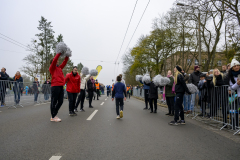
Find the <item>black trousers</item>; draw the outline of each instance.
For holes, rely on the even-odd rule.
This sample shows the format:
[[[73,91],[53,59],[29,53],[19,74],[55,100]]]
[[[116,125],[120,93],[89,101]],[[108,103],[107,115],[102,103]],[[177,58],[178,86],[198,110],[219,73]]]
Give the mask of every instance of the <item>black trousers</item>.
[[[57,115],[59,110],[63,103],[64,93],[63,86],[54,86],[52,87],[51,88],[51,103],[50,107],[52,118],[53,118]]]
[[[77,93],[72,93],[68,92],[68,96],[69,106],[69,112],[72,111],[73,112],[75,108],[76,99],[77,97]]]
[[[128,90],[127,94],[127,98],[128,96],[130,100],[131,92],[130,94]]]
[[[156,112],[157,110],[157,99],[150,99],[149,97],[149,102],[151,110],[152,112],[153,110],[153,101],[154,103],[154,108]]]
[[[179,111],[180,113],[181,120],[184,120],[184,116],[183,105],[183,99],[184,93],[176,93],[176,100],[174,110],[175,108],[175,113],[174,120],[177,121],[179,120]]]
[[[85,90],[81,90],[80,94],[79,94],[75,107],[76,110],[78,107],[78,106],[80,103],[81,101],[80,109],[83,109],[84,105],[83,107],[84,103],[85,97]]]
[[[168,106],[169,114],[174,114],[174,97],[166,97],[167,104]]]
[[[148,99],[149,95],[149,90],[147,89],[145,89],[144,92],[145,103],[145,107],[148,108],[149,98]]]
[[[122,109],[123,111],[123,98],[116,98],[116,112],[118,116],[119,114],[119,106],[121,111]]]
[[[91,105],[92,103],[93,95],[93,91],[89,91],[88,93],[89,97],[89,107],[93,106]]]

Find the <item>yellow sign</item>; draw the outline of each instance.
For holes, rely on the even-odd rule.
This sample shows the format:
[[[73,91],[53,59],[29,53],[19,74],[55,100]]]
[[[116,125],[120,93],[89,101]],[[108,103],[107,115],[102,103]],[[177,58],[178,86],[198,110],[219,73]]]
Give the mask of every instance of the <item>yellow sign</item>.
[[[94,77],[94,80],[96,80],[99,74],[102,69],[102,66],[100,65],[98,66],[97,66],[96,70],[98,71],[98,75]]]

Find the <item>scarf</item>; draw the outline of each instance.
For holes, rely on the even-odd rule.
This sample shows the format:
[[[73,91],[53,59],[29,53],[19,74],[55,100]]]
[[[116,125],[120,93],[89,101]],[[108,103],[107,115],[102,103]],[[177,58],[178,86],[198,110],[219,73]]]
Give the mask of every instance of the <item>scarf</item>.
[[[94,79],[90,79],[93,85],[93,89],[95,85],[95,80]]]
[[[236,71],[231,70],[230,72],[229,70],[229,76],[231,80],[231,81],[234,85],[236,82],[234,78],[234,77],[238,77],[239,73],[240,75],[240,70],[236,72]]]
[[[167,99],[166,98],[166,96],[165,92],[166,86],[164,86],[163,95],[163,100]],[[172,88],[172,93],[175,94],[175,83],[174,81]],[[170,77],[171,77],[175,78],[171,75],[166,76],[169,78]]]
[[[15,81],[19,79],[21,76],[22,75],[17,76],[15,73]]]

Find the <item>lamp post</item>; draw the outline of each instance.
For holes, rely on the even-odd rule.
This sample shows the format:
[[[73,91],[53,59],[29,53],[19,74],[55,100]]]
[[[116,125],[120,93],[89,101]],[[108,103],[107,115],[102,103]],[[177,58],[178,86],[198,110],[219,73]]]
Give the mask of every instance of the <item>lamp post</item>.
[[[200,67],[201,65],[201,40],[200,25],[201,21],[200,20],[200,12],[199,10],[198,17],[198,37],[199,35],[198,39],[198,43],[199,47],[198,46],[199,58],[199,63],[198,63]],[[183,3],[177,3],[178,6],[190,6]]]

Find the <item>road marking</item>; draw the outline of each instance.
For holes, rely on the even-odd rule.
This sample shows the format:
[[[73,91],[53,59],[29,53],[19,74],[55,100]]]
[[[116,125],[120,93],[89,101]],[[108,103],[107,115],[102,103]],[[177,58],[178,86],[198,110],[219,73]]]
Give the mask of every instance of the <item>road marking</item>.
[[[106,98],[105,101],[107,100]]]
[[[91,120],[98,111],[99,110],[95,110],[87,119],[87,120]]]
[[[105,103],[103,102],[99,105],[103,105]]]
[[[59,159],[63,156],[53,156],[48,160],[61,160]]]

